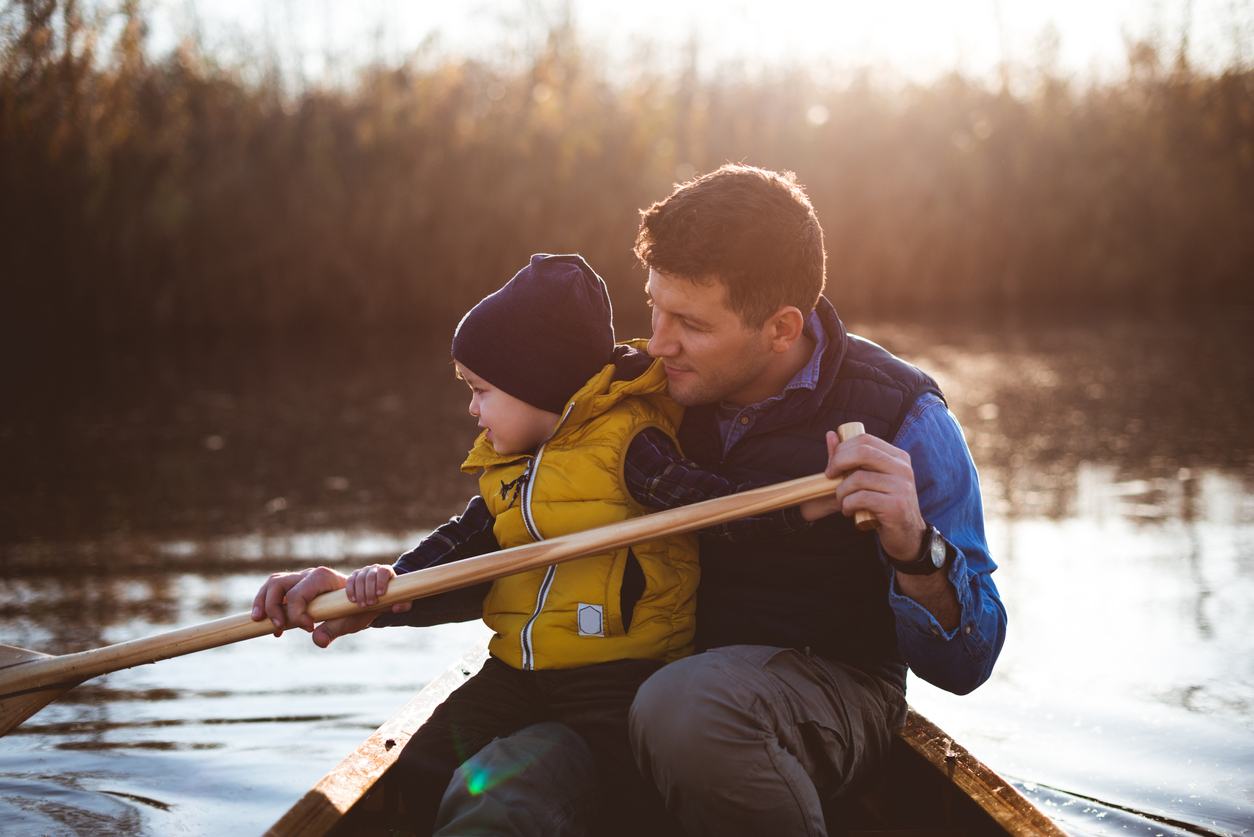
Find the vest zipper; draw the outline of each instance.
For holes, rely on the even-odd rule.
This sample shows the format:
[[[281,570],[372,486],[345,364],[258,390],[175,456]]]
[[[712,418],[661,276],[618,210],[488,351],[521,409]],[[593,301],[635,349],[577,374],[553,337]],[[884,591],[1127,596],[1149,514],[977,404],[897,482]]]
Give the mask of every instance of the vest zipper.
[[[534,670],[534,647],[532,639],[532,629],[544,607],[555,576],[556,565],[550,565],[547,569],[537,594],[537,598],[534,610],[521,631],[520,638],[522,657],[522,669],[527,670]],[[531,476],[523,481],[522,492],[522,518],[529,535],[537,542],[544,539],[535,522],[531,506],[534,487],[545,446],[542,443],[528,467]],[[560,428],[573,407],[573,403],[569,405],[556,426]],[[555,427],[554,434],[558,431]]]

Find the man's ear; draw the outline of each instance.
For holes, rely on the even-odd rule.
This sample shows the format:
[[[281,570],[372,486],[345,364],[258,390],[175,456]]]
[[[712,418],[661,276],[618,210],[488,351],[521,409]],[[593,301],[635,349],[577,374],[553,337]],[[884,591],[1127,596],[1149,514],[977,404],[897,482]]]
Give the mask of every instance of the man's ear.
[[[804,332],[805,317],[797,307],[785,305],[768,317],[765,325],[772,352],[783,353],[791,349]]]

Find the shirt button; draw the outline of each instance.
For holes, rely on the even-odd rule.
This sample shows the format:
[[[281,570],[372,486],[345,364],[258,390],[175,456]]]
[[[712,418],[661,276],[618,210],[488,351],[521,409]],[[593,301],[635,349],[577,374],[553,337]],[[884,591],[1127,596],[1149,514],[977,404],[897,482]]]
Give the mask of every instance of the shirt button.
[[[740,419],[740,425],[749,425],[750,421],[749,417],[743,415]]]
[[[967,625],[964,630],[964,632],[968,635],[972,633],[972,627],[971,625]]]

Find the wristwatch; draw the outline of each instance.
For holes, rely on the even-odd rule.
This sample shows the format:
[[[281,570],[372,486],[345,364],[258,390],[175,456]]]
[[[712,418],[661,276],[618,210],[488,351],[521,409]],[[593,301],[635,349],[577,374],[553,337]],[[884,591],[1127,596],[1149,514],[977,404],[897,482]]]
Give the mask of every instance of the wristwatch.
[[[916,558],[909,561],[901,561],[886,555],[889,565],[896,571],[911,575],[927,575],[939,571],[948,564],[952,553],[952,548],[935,526],[929,524],[924,534],[922,546]]]

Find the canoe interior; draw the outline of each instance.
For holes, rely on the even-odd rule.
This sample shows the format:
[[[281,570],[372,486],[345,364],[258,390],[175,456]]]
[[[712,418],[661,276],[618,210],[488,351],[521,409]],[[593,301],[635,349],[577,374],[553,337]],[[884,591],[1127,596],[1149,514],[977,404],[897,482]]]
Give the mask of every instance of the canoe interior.
[[[1060,835],[1065,834],[1003,778],[961,748],[924,717],[911,710],[905,726],[896,737],[887,767],[853,794],[832,804],[826,811],[831,834],[864,837],[879,835],[898,837],[981,837],[985,835]],[[362,835],[395,833],[397,795],[385,775],[410,734],[447,695],[481,666],[486,650],[478,647],[429,685],[308,792],[267,831],[267,835]]]

